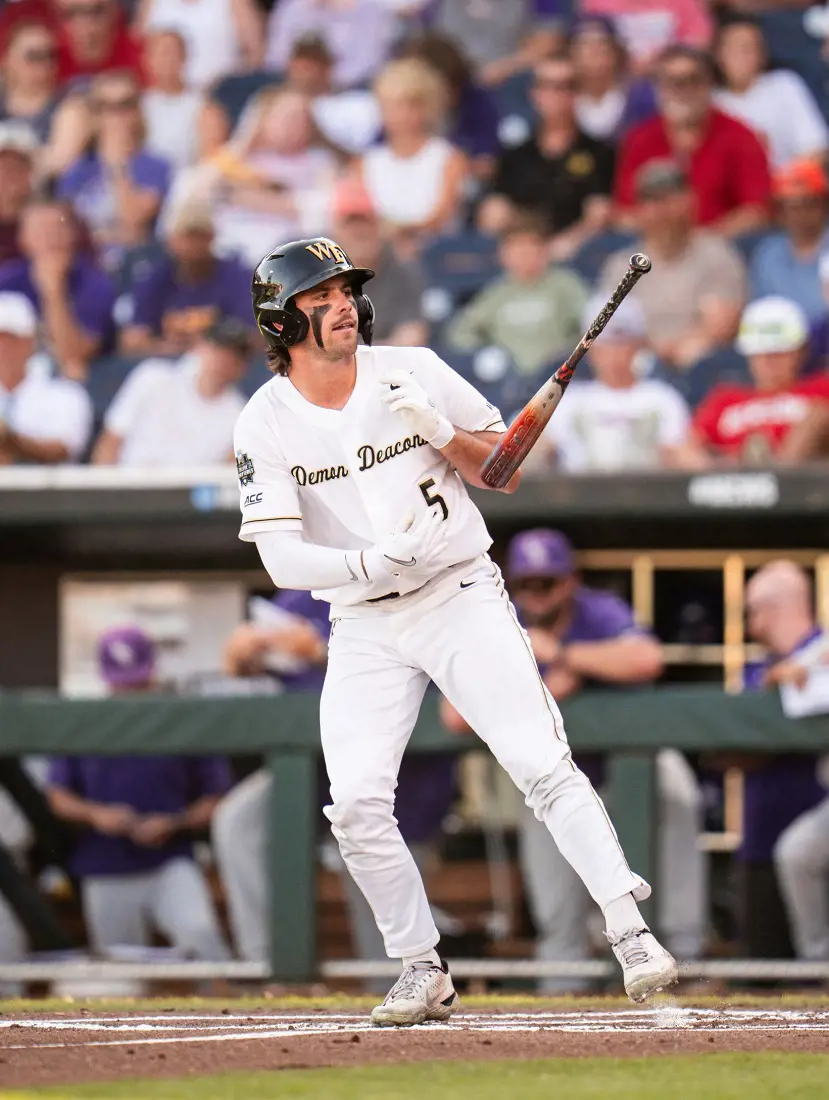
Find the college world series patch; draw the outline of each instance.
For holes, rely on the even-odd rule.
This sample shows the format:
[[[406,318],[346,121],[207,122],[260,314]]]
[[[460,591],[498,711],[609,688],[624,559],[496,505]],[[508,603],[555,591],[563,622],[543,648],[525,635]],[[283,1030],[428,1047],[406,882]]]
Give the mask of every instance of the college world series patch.
[[[255,471],[253,462],[247,454],[240,451],[236,453],[236,464],[237,472],[240,484],[243,487],[249,484],[253,481]]]

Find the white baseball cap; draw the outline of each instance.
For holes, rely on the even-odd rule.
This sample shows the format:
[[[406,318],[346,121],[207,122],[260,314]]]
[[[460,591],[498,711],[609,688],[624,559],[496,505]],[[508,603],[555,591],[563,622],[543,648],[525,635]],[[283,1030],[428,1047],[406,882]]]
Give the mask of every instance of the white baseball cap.
[[[37,332],[38,320],[36,312],[31,302],[23,293],[10,292],[0,292],[0,333],[7,333],[21,337],[32,336]]]
[[[641,342],[645,340],[647,331],[645,314],[641,303],[633,297],[627,297],[620,304],[608,322],[599,339],[605,342]],[[600,294],[590,298],[583,315],[583,323],[586,330],[590,326],[607,301],[606,295]]]
[[[792,351],[802,347],[808,341],[809,331],[808,319],[802,308],[795,302],[780,296],[769,296],[750,303],[743,312],[735,345],[737,352],[747,356],[759,354]]]

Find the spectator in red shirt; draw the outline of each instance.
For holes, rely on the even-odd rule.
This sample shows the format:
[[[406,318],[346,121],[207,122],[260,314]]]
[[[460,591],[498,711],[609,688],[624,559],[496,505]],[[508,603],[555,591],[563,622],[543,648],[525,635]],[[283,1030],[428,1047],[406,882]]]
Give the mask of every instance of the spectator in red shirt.
[[[736,350],[747,357],[754,385],[722,385],[715,387],[698,408],[694,417],[690,447],[700,465],[708,464],[715,457],[722,457],[740,464],[761,465],[773,462],[806,460],[820,455],[829,440],[829,374],[824,373],[803,378],[798,377],[807,357],[809,329],[805,312],[794,302],[778,296],[753,301],[744,311],[736,343]]]
[[[58,61],[59,80],[63,84],[79,78],[88,78],[108,70],[125,69],[141,76],[141,42],[130,31],[125,13],[117,0],[53,0],[60,30],[60,41]]]
[[[772,192],[767,156],[760,141],[748,127],[712,107],[713,73],[711,57],[688,46],[674,45],[663,52],[655,70],[659,115],[633,129],[622,143],[615,184],[615,197],[620,222],[630,227],[634,222],[635,180],[640,167],[654,159],[671,158],[679,162],[688,175],[695,198],[698,223],[730,237],[757,230],[766,225]]]

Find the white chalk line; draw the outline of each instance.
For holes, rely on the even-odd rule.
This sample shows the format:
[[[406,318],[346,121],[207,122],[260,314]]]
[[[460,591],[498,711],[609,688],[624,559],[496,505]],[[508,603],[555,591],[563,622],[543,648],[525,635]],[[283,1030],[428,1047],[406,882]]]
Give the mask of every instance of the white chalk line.
[[[659,1008],[587,1012],[537,1012],[460,1015],[453,1022],[424,1024],[408,1030],[416,1032],[493,1033],[645,1034],[690,1031],[704,1034],[766,1030],[829,1031],[829,1011],[748,1009],[701,1009],[667,1006]],[[384,1033],[373,1028],[365,1015],[344,1014],[306,1015],[276,1014],[263,1017],[202,1015],[196,1016],[133,1016],[85,1018],[33,1018],[0,1020],[0,1030],[23,1029],[40,1032],[67,1031],[94,1033],[130,1032],[134,1038],[92,1039],[80,1043],[60,1042],[2,1045],[3,1051],[156,1045],[179,1043],[233,1042],[292,1038],[302,1035],[349,1035],[365,1033]]]

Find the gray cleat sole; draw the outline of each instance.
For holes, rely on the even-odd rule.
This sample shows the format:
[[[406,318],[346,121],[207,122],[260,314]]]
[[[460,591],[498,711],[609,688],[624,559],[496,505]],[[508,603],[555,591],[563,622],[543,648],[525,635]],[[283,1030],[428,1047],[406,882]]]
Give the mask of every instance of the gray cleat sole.
[[[637,1004],[644,1003],[650,996],[676,985],[679,979],[678,967],[674,964],[670,970],[661,975],[654,975],[642,978],[632,984],[630,988],[626,990],[627,995],[631,1001]]]

